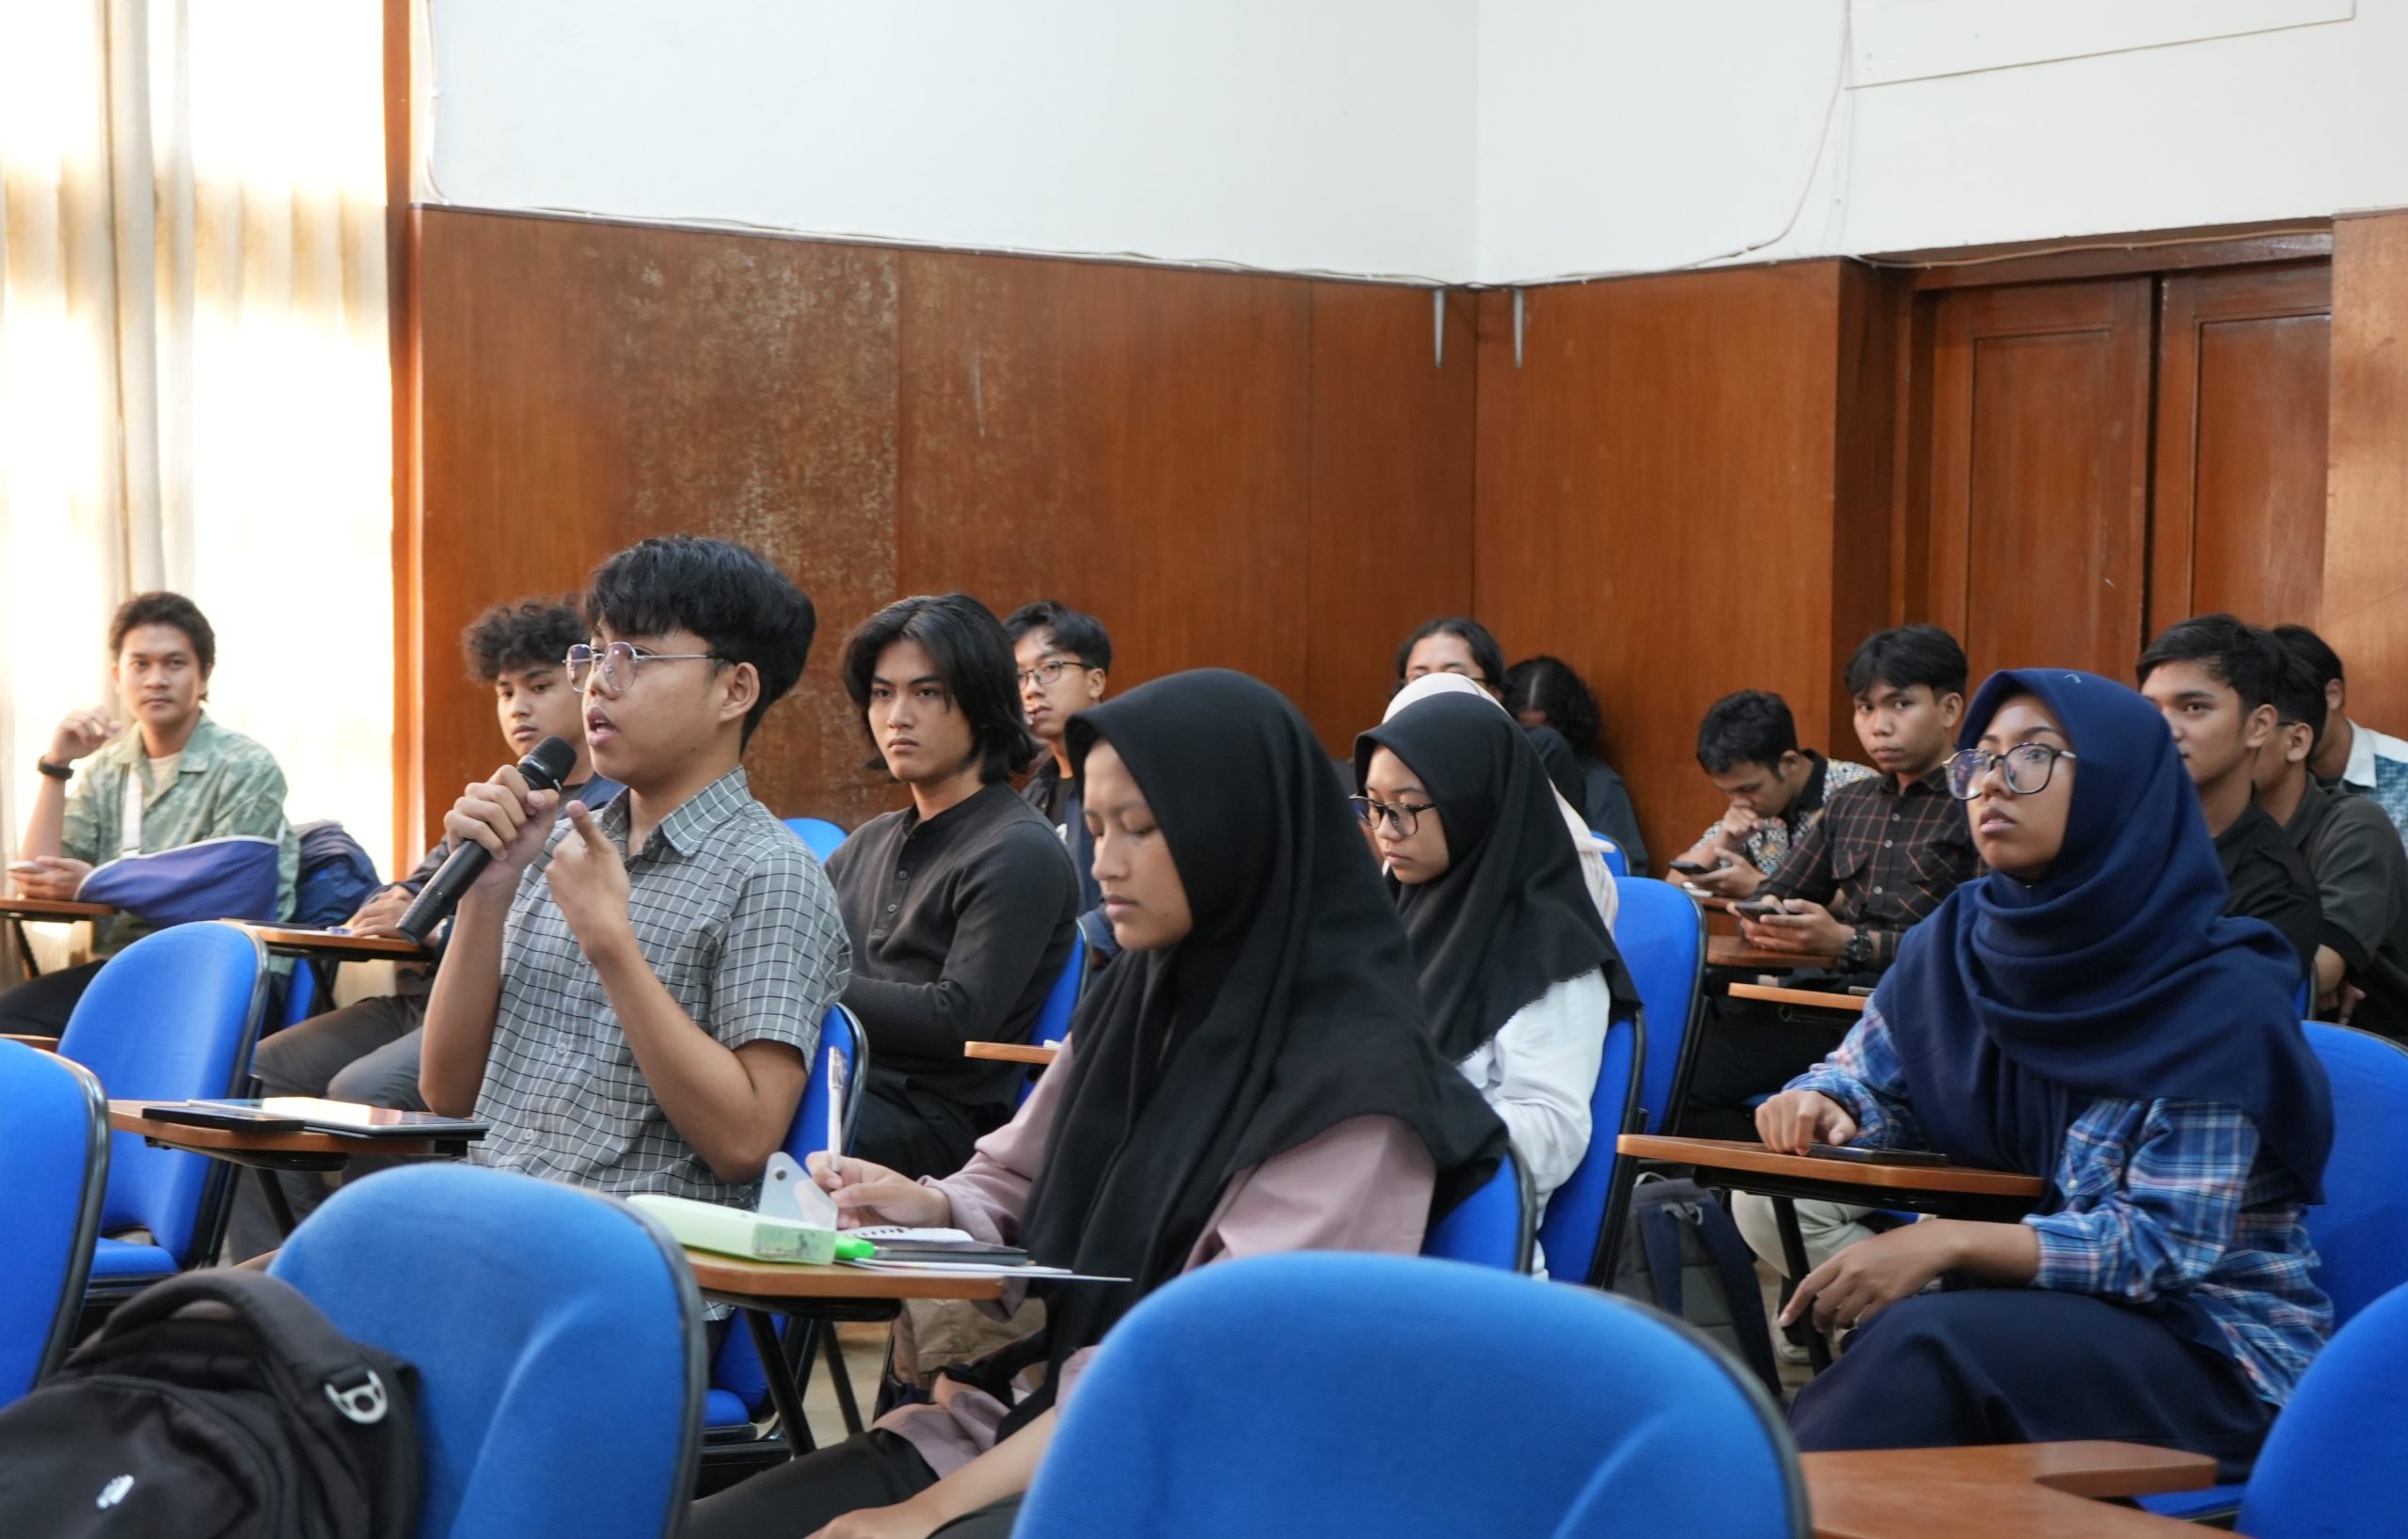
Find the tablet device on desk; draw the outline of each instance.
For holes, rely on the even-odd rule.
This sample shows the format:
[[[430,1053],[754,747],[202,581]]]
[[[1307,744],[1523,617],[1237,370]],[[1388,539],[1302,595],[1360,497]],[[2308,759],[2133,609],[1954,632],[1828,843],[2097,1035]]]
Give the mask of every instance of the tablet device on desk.
[[[141,1114],[146,1120],[265,1134],[297,1133],[305,1130],[305,1123],[296,1118],[264,1110],[256,1103],[190,1102],[148,1105]]]
[[[1951,1163],[1946,1155],[1933,1150],[1900,1149],[1865,1149],[1813,1144],[1807,1151],[1810,1157],[1866,1165],[1894,1164],[1925,1166],[1943,1166]]]
[[[470,1140],[486,1136],[490,1124],[432,1113],[398,1110],[324,1099],[302,1097],[273,1097],[258,1102],[214,1103],[210,1104],[255,1105],[272,1113],[299,1119],[306,1129],[366,1137]]]

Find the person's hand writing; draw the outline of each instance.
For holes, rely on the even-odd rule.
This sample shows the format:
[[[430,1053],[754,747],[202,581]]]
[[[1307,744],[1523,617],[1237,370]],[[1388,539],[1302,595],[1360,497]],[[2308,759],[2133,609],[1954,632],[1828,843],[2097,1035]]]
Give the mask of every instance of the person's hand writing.
[[[346,922],[345,927],[353,935],[368,937],[400,937],[398,923],[412,902],[412,896],[404,887],[392,886],[378,890]]]
[[[1778,1322],[1784,1327],[1810,1314],[1816,1328],[1852,1327],[1865,1323],[1892,1304],[1919,1293],[1942,1273],[1961,1264],[1958,1223],[1926,1218],[1848,1246],[1802,1278]]]
[[[88,863],[66,857],[40,856],[27,863],[40,869],[14,873],[18,893],[27,897],[72,901],[84,881],[94,867]]]
[[[949,1228],[953,1216],[950,1199],[943,1191],[924,1185],[887,1167],[863,1160],[819,1151],[810,1155],[806,1166],[815,1181],[831,1195],[840,1213],[839,1227],[845,1229],[888,1225],[914,1228]]]
[[[947,1519],[920,1506],[916,1498],[891,1506],[862,1509],[839,1516],[818,1530],[812,1539],[925,1539]]]
[[[600,948],[632,937],[629,911],[630,881],[620,850],[583,804],[572,801],[567,809],[572,831],[556,845],[546,875],[553,898],[581,946],[591,956]]]
[[[94,752],[117,736],[120,728],[103,710],[88,709],[70,712],[55,729],[47,757],[53,764],[70,764]]]
[[[496,858],[477,879],[473,891],[497,894],[515,887],[519,876],[542,849],[550,830],[557,793],[531,789],[515,766],[503,766],[487,781],[468,785],[445,818],[445,834],[454,842],[476,842]]]
[[[1852,936],[1852,928],[1835,919],[1825,906],[1799,898],[1784,899],[1784,912],[1759,917],[1740,916],[1741,931],[1750,944],[1761,949],[1813,955],[1836,956],[1845,949]]]

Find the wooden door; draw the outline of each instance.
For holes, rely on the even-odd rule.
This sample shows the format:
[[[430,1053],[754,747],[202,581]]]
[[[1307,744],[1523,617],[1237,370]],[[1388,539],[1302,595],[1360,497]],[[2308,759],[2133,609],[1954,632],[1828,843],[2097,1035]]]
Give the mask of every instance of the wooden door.
[[[1934,319],[1930,444],[1929,562],[1931,619],[1955,632],[1966,647],[1975,683],[1996,667],[2067,665],[2127,677],[2142,643],[2149,492],[2153,278],[2142,277],[1955,292],[1941,296]]]
[[[2148,625],[2151,633],[2186,615],[2223,610],[2258,624],[2314,623],[2322,581],[2332,274],[2327,262],[2294,266],[2169,275],[2162,280],[2157,391],[2157,442]]]

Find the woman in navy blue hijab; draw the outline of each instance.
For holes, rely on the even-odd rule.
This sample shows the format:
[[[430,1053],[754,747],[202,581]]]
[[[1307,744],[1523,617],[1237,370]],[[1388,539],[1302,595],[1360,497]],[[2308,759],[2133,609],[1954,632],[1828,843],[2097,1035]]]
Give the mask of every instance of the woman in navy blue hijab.
[[[2015,1224],[1927,1219],[1847,1248],[1802,1279],[1784,1318],[1859,1328],[1842,1360],[1799,1394],[1791,1419],[1805,1450],[1913,1447],[2105,1437],[2189,1449],[2217,1457],[2228,1480],[2244,1473],[2271,1420],[2331,1329],[2302,1210],[2316,1199],[2331,1135],[2330,1092],[2292,1007],[2296,957],[2270,926],[2220,916],[2226,894],[2211,844],[2161,716],[2131,689],[2087,673],[2031,670],[1995,674],[1975,697],[1948,771],[1989,874],[1961,887],[1909,937],[1865,1014],[1838,1051],[1761,1108],[1757,1127],[1768,1147],[1799,1152],[1810,1143],[1939,1150],[1956,1163],[2044,1176],[2050,1186],[2037,1213]]]

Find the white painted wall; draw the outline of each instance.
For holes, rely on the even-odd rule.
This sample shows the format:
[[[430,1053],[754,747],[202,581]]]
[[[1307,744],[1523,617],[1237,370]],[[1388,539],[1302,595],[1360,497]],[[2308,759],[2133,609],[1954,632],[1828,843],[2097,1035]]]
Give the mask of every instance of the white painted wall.
[[[2408,202],[2408,0],[1218,0],[1213,5],[1093,0],[425,0],[420,193],[429,200],[913,242],[1488,282],[2326,214]],[[2135,46],[2189,30],[2237,35]]]
[[[428,200],[940,244],[1233,262],[1271,268],[1462,278],[1472,261],[1474,0],[422,0],[420,196]]]
[[[1834,99],[1848,16],[1880,26],[1882,10],[1955,8],[1972,28],[1988,0],[1483,0],[1480,46],[1477,271],[1484,281],[1664,268],[1718,260],[1743,246],[1749,260],[1893,250],[2298,216],[2408,203],[2408,0],[2358,0],[2350,20],[1845,89]],[[2216,1],[2223,24],[2277,24],[2318,9],[2293,0]],[[2129,41],[2108,28],[2106,11],[2154,6],[2159,0],[2093,0],[2070,13],[2099,18],[2099,41]]]

